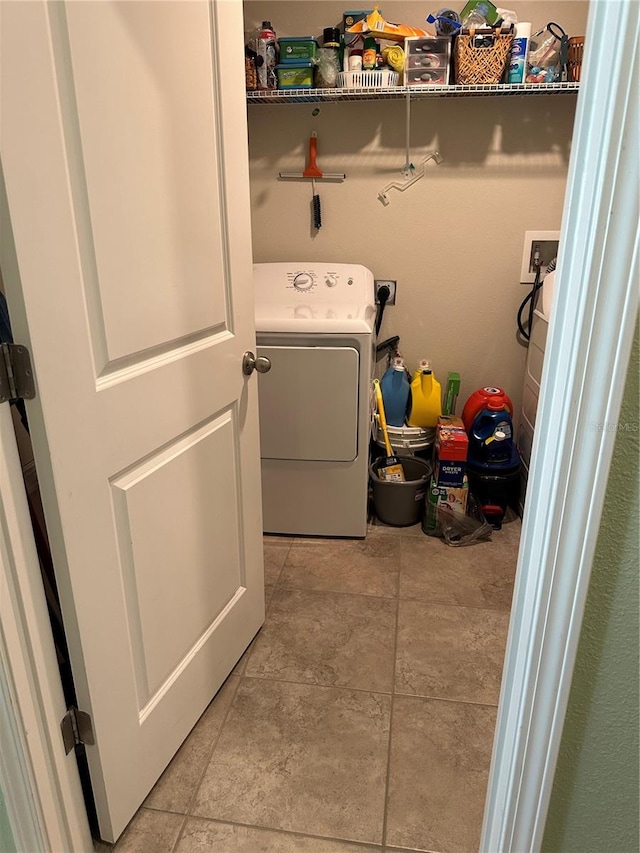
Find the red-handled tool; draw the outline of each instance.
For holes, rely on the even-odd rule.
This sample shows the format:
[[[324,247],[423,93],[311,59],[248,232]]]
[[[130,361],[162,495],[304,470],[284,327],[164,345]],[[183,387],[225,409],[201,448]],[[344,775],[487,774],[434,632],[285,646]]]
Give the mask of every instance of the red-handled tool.
[[[302,174],[303,177],[312,178],[323,178],[323,173],[317,166],[317,135],[315,131],[313,131],[309,141],[309,165]]]
[[[321,171],[317,165],[317,134],[314,130],[309,140],[309,156],[307,168],[301,173],[279,173],[280,179],[304,179],[311,180],[312,184],[312,201],[313,223],[315,229],[319,230],[321,226],[321,210],[320,197],[316,192],[315,181],[342,181],[346,178],[346,174],[326,174]]]
[[[321,229],[321,205],[320,198],[315,189],[315,178],[319,179],[323,177],[323,173],[317,166],[316,160],[317,154],[317,133],[313,131],[309,141],[309,164],[307,168],[303,173],[303,177],[312,179],[312,202],[313,224],[316,230]]]

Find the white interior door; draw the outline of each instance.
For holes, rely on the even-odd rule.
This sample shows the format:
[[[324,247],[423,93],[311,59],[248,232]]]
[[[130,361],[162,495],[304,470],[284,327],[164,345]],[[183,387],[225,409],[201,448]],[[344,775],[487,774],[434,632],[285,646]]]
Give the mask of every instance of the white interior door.
[[[0,29],[2,64],[2,163],[19,272],[5,281],[16,338],[32,348],[38,398],[28,408],[79,702],[92,716],[96,745],[87,749],[102,837],[113,841],[121,832],[261,624],[264,613],[256,376],[242,376],[242,352],[254,347],[247,147],[243,68],[242,6],[239,0],[149,2],[2,3]]]

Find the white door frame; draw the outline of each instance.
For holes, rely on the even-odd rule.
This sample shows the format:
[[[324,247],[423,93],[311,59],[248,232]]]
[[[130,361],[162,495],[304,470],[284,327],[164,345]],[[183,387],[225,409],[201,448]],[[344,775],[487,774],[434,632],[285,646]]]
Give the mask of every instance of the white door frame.
[[[65,851],[81,853],[92,850],[91,835],[75,755],[65,755],[60,727],[66,708],[21,467],[9,403],[0,404],[0,670],[10,708],[0,708],[0,745],[3,757],[14,756],[12,763],[0,766],[0,785],[6,796],[11,782],[12,799],[6,803],[13,834],[19,850],[34,852]],[[2,168],[0,161],[0,263],[4,280],[19,283],[19,274]]]
[[[0,785],[5,797],[8,816],[18,851],[45,853],[52,851],[91,851],[92,845],[75,755],[65,755],[59,725],[66,710],[24,486],[11,413],[7,403],[0,406],[0,598]]]
[[[558,291],[550,329],[523,534],[481,847],[483,853],[539,850],[557,756],[615,434],[607,428],[618,416],[637,311],[638,238],[637,229],[637,162],[637,128],[628,109],[630,56],[637,55],[638,13],[633,0],[593,0],[587,36],[588,55],[584,65],[562,230],[564,251],[556,279]],[[74,853],[91,849],[80,789],[57,735],[60,682],[51,663],[52,639],[42,629],[44,600],[31,579],[18,589],[20,601],[11,603],[23,646],[8,645],[9,661],[13,668],[24,666],[23,700],[17,708],[25,729],[31,725],[31,741],[24,744],[26,766],[43,768],[42,774],[29,773],[37,808],[22,817],[36,836],[67,839],[56,847]],[[0,528],[0,543],[8,553],[34,552],[25,502],[13,529]],[[22,482],[16,453],[9,477],[16,490]],[[623,125],[636,139],[623,151]],[[0,438],[7,446],[16,443],[4,430]],[[9,215],[3,203],[2,216],[6,225]]]
[[[592,0],[586,35],[587,53],[583,67],[563,217],[555,299],[549,328],[511,618],[480,852],[538,851],[541,847],[570,688],[638,310],[639,234],[638,172],[640,67],[638,53],[640,8],[635,0]]]

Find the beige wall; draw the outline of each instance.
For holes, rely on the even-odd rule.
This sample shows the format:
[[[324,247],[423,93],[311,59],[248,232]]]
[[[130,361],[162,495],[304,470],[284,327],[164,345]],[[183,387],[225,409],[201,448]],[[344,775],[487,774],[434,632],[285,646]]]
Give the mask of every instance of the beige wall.
[[[491,383],[504,387],[519,405],[526,351],[516,341],[516,310],[528,290],[518,282],[525,230],[556,230],[560,225],[576,99],[573,95],[541,96],[523,98],[500,97],[426,100],[412,103],[412,161],[416,166],[427,152],[437,148],[445,159],[441,166],[429,163],[427,176],[403,193],[391,190],[388,208],[376,199],[381,188],[399,176],[405,157],[405,111],[403,102],[386,100],[329,104],[250,105],[249,129],[254,261],[321,260],[364,263],[380,278],[398,279],[397,305],[387,310],[381,335],[400,334],[400,346],[411,367],[419,358],[431,358],[437,376],[444,382],[448,370],[458,370],[462,376],[461,404],[475,388]],[[341,20],[343,10],[354,6],[338,2],[260,2],[244,2],[247,31],[268,17],[279,35],[315,35]],[[310,184],[277,182],[277,172],[304,169],[309,134],[318,130],[319,167],[326,172],[347,172],[344,184],[319,184],[324,227],[316,234],[310,226]],[[536,27],[555,19],[571,34],[584,34],[587,2],[551,2],[507,3]],[[380,6],[389,19],[420,25],[430,8],[421,2],[387,2]]]

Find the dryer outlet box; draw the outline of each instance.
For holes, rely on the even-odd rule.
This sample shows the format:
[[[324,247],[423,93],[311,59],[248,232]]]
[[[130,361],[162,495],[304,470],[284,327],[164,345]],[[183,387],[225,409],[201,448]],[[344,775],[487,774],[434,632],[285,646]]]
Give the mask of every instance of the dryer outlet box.
[[[557,257],[559,246],[560,231],[526,231],[525,235],[521,267],[520,282],[529,284],[535,282],[535,271],[534,258],[537,250],[540,256],[541,278],[545,277],[547,267],[551,261]]]
[[[389,297],[385,304],[388,305],[395,305],[396,299],[397,282],[394,280],[374,280],[375,290],[375,303],[379,305],[378,291],[383,286],[387,286],[389,289]]]

